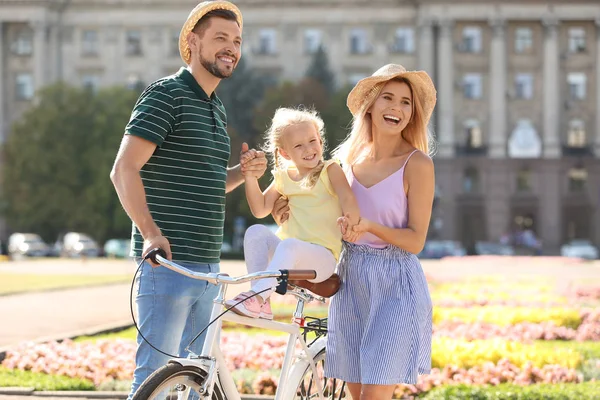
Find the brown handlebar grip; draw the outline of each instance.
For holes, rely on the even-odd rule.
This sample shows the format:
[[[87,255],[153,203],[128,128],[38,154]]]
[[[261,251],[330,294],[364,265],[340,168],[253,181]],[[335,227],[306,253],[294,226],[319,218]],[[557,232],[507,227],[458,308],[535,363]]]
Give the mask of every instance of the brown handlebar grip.
[[[312,270],[288,270],[288,279],[291,280],[311,280],[316,278],[316,271]]]

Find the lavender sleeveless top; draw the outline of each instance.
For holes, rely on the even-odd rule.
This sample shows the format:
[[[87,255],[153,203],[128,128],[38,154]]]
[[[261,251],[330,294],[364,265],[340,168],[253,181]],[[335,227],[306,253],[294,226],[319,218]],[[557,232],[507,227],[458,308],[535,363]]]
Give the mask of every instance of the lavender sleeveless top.
[[[368,188],[364,187],[355,177],[351,167],[346,168],[346,175],[351,188],[356,198],[360,210],[361,216],[379,224],[392,228],[406,228],[408,220],[408,209],[407,198],[404,188],[404,171],[407,164],[412,155],[419,150],[414,150],[407,158],[405,162],[401,168],[374,185]],[[390,244],[370,233],[364,233],[355,244],[368,245],[375,248],[384,248]]]

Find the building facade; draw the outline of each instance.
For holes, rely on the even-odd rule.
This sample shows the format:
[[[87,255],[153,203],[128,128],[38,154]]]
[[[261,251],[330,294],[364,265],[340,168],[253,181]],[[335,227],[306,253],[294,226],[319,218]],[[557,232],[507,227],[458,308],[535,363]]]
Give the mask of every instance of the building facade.
[[[302,77],[319,45],[324,47],[338,84],[353,83],[387,63],[401,63],[409,69],[424,69],[432,75],[438,90],[438,101],[431,127],[436,137],[437,198],[431,233],[432,237],[461,240],[467,247],[476,240],[498,241],[506,233],[530,230],[540,239],[546,253],[557,253],[561,245],[574,238],[586,238],[600,246],[600,3],[596,0],[583,0],[552,2],[533,0],[514,1],[472,0],[235,0],[245,16],[243,53],[250,66],[276,80],[296,80]],[[181,67],[177,44],[180,27],[196,2],[187,0],[75,0],[35,1],[0,0],[0,138],[4,140],[13,122],[35,101],[35,92],[46,85],[61,79],[92,87],[146,84]]]

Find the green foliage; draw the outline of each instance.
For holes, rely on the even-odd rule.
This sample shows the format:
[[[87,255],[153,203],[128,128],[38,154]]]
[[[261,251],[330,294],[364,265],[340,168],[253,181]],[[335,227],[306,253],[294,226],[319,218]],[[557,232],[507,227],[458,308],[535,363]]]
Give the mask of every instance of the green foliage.
[[[94,384],[90,381],[78,378],[72,378],[64,376],[50,375],[43,373],[36,373],[29,371],[24,371],[16,369],[12,370],[0,366],[0,387],[26,387],[33,388],[38,391],[61,391],[65,390],[86,391],[96,390]]]
[[[597,399],[600,392],[600,382],[588,382],[577,384],[545,384],[533,385],[524,387],[510,384],[504,384],[496,386],[470,386],[466,385],[446,386],[435,389],[423,397],[424,400],[460,400],[464,399],[475,400],[586,400]]]
[[[130,223],[121,206],[108,176],[132,108],[139,93],[122,88],[113,88],[94,93],[88,90],[58,84],[46,88],[41,92],[39,102],[26,113],[20,121],[15,124],[4,148],[5,164],[2,172],[5,190],[3,196],[3,208],[11,230],[39,233],[44,239],[53,242],[59,234],[68,231],[81,231],[89,234],[100,242],[111,236],[128,237]]]
[[[333,73],[330,69],[328,59],[323,47],[321,45],[314,55],[311,63],[307,70],[306,75],[307,78],[312,78],[321,84],[326,90],[328,94],[333,94],[335,90],[335,77]]]

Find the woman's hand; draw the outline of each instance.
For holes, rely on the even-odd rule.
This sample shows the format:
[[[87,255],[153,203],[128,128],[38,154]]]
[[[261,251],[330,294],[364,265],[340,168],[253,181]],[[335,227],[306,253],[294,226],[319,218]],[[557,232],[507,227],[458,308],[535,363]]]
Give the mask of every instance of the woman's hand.
[[[276,201],[273,206],[272,215],[276,223],[280,225],[289,219],[289,202],[287,198],[281,195]]]
[[[353,225],[351,224],[349,214],[347,214],[337,219],[337,221],[341,231],[343,240],[350,242],[356,242],[360,237],[363,233],[367,231],[366,228],[368,225],[368,220],[361,218],[360,217],[358,223]]]

